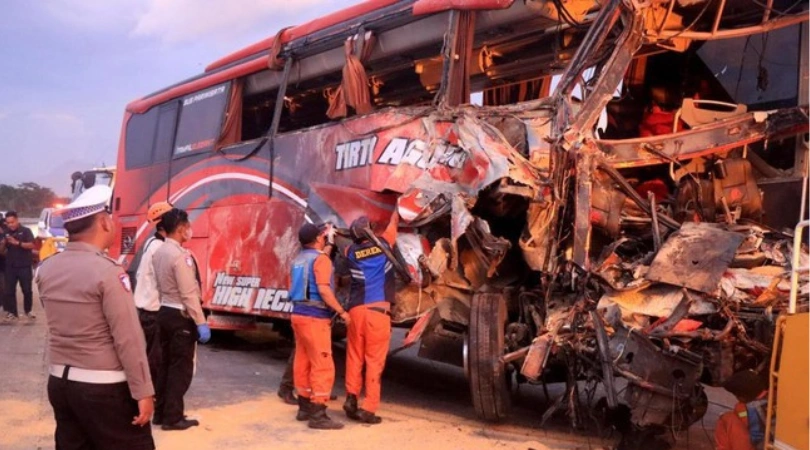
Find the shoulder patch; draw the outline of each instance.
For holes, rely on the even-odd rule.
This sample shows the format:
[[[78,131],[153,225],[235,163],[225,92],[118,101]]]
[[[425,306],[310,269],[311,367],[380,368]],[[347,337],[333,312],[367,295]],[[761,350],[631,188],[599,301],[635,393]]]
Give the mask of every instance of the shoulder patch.
[[[119,262],[109,256],[109,254],[102,252],[98,252],[97,255],[101,257],[105,260],[111,263],[115,266],[123,266]]]
[[[193,268],[194,266],[194,264],[193,259],[191,255],[186,255],[184,259],[187,266]]]
[[[125,273],[120,273],[118,277],[124,290],[131,293],[132,291],[131,282],[129,276]]]

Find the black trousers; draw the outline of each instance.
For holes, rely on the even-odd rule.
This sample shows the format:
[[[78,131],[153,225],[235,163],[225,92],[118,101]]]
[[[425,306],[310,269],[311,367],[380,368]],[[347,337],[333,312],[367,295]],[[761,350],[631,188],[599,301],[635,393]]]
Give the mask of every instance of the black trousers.
[[[138,426],[131,423],[139,413],[137,403],[131,396],[126,382],[111,384],[95,384],[76,382],[50,376],[48,382],[48,397],[53,409],[56,422],[55,443],[56,450],[153,450],[155,448],[150,425]]]
[[[32,287],[33,275],[31,267],[15,267],[7,266],[5,276],[5,287],[6,291],[4,307],[5,311],[17,316],[18,312],[16,294],[18,281],[22,291],[24,300],[24,309],[25,313],[31,312],[33,303]]]
[[[161,351],[159,327],[157,320],[158,312],[138,309],[139,320],[145,336],[147,357],[152,380],[156,383],[161,363]]]
[[[193,360],[195,349],[195,342],[198,338],[195,323],[179,310],[173,308],[161,307],[157,316],[157,321],[159,330],[161,351],[161,359],[160,368],[157,375],[156,400],[155,418],[165,424],[174,424],[184,418],[184,403],[183,398],[191,383],[193,375]]]
[[[295,347],[293,349],[288,359],[287,365],[283,374],[279,388],[279,392],[291,392],[295,390],[293,372],[294,365]]]

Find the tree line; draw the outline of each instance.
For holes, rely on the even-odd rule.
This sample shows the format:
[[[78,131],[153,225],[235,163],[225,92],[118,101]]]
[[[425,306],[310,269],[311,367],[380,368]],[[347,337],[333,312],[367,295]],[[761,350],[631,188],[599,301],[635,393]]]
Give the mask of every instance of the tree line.
[[[48,207],[52,207],[56,204],[61,203],[67,203],[68,199],[60,197],[53,192],[51,188],[41,186],[33,182],[25,182],[15,186],[4,184],[0,184],[0,210],[5,211],[17,211],[20,217],[38,217],[42,209]]]

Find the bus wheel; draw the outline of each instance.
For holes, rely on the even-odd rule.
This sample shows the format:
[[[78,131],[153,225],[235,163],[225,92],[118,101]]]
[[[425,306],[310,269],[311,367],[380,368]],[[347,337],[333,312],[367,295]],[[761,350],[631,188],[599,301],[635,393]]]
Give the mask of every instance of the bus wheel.
[[[473,404],[479,418],[488,421],[500,421],[506,417],[510,408],[510,395],[507,380],[507,371],[501,358],[504,354],[504,331],[507,319],[506,299],[502,294],[480,293],[474,295],[471,304],[468,337],[466,352],[466,362]]]

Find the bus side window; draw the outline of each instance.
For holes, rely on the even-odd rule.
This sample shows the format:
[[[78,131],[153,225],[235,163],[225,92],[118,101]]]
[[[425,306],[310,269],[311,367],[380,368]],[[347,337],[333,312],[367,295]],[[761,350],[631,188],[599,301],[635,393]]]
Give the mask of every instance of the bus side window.
[[[126,129],[126,139],[125,143],[126,149],[125,165],[127,170],[144,167],[150,165],[152,160],[152,149],[157,126],[158,114],[158,108],[154,107],[145,113],[141,114],[133,114],[128,121]]]
[[[197,154],[201,152],[213,150],[220,135],[222,128],[231,85],[229,81],[188,95],[182,98],[180,102],[180,111],[176,137],[174,143],[174,157],[192,153]]]
[[[155,140],[154,145],[152,163],[160,163],[168,161],[172,154],[177,120],[178,102],[174,101],[166,104],[161,105],[159,115]]]

